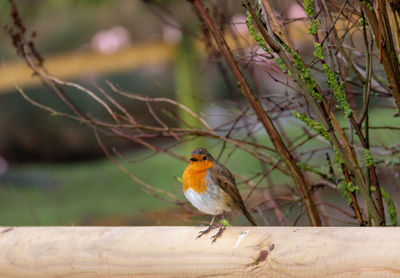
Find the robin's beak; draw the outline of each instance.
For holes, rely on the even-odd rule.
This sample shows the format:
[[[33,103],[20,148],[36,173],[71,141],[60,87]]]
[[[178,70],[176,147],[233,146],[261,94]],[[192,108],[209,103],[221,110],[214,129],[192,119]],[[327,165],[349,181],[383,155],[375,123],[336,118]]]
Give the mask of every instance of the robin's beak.
[[[202,155],[199,155],[198,154],[190,156],[190,161],[193,162],[199,161],[203,161],[207,159],[206,156]]]

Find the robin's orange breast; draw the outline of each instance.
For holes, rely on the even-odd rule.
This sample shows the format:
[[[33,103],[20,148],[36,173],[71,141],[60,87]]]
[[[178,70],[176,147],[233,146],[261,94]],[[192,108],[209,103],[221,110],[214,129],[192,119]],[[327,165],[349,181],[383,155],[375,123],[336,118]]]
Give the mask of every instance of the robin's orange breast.
[[[185,196],[190,202],[190,203],[200,211],[212,215],[219,215],[224,212],[228,212],[236,208],[235,204],[232,198],[221,188],[214,183],[209,171],[194,172],[190,170],[191,168],[187,167],[190,169],[186,169],[183,175],[183,189]]]
[[[207,169],[208,169],[214,166],[213,162],[209,160],[207,160],[201,161],[201,160],[194,163],[193,162],[188,165],[184,172],[182,177],[183,183],[183,191],[185,192],[190,188],[199,194],[203,192],[207,189],[207,184],[206,175]]]
[[[189,188],[199,194],[203,193],[207,188],[208,182],[205,177],[206,177],[206,171],[197,172],[192,169],[189,167],[187,167],[184,173],[182,178],[183,182],[183,191],[186,192]]]

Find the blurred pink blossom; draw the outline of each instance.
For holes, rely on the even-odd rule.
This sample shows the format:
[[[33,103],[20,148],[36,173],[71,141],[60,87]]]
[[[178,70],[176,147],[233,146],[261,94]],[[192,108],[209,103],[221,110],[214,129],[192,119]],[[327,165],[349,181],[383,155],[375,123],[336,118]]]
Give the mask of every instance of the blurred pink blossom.
[[[180,42],[182,37],[182,31],[177,26],[169,25],[168,26],[167,24],[162,26],[163,36],[164,41],[171,44],[176,44]],[[177,24],[179,23],[174,23]]]
[[[120,50],[128,48],[130,44],[130,35],[127,29],[118,25],[107,30],[103,30],[96,33],[93,37],[91,41],[91,47],[95,50],[102,53],[106,54],[110,54]]]
[[[290,18],[307,18],[307,15],[306,15],[304,10],[300,5],[296,4],[292,4],[287,11],[287,17]]]
[[[246,24],[246,19],[247,19],[244,15],[240,14],[236,15],[234,15],[231,20],[231,29],[235,32],[239,34],[247,34],[248,32],[248,30]]]

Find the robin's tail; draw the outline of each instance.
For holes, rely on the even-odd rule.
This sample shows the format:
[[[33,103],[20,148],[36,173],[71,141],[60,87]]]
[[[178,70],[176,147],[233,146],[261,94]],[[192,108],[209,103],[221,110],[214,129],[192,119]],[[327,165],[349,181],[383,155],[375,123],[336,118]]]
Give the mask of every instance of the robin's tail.
[[[244,215],[250,223],[254,226],[258,226],[251,214],[250,214],[244,205],[245,204],[240,204],[239,206]]]

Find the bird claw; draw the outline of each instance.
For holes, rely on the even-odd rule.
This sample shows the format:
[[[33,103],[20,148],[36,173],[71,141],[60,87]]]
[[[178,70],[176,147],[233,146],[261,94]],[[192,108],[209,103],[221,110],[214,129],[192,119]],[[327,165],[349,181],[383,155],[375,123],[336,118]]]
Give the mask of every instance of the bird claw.
[[[209,233],[210,231],[216,227],[217,226],[211,225],[205,230],[202,231],[201,230],[196,238],[196,240],[205,234]]]
[[[214,244],[216,242],[217,238],[219,238],[222,234],[222,233],[226,228],[227,227],[223,225],[222,224],[219,228],[218,232],[213,236],[211,238],[211,244]]]

